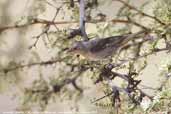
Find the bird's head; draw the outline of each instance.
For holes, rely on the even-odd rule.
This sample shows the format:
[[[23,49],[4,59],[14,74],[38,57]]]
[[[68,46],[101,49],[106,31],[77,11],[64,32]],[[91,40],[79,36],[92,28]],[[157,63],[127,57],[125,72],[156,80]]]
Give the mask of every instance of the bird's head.
[[[83,53],[85,50],[86,52],[86,48],[83,42],[84,41],[77,41],[73,43],[71,47],[68,51],[69,52],[79,54]]]

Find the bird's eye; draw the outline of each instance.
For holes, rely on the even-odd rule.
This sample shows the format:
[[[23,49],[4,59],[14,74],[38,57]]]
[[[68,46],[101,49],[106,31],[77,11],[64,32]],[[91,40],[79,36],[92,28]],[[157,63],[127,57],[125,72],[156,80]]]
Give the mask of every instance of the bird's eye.
[[[76,55],[76,57],[80,57],[80,55]]]

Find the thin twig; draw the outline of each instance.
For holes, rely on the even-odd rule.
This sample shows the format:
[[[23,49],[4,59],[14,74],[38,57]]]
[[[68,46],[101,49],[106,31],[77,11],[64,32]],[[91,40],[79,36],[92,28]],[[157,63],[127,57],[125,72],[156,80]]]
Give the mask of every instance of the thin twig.
[[[91,102],[92,103],[98,102],[99,101],[113,94],[113,92],[112,92],[108,93],[108,94],[101,97]]]
[[[56,9],[57,7],[48,1],[46,0],[44,2],[48,4],[50,6]]]
[[[46,24],[43,29],[41,33],[37,36],[35,36],[36,40],[30,47],[29,45],[29,49],[34,48],[32,47],[36,47],[36,45],[41,37],[42,35],[46,34],[46,35],[48,39],[48,32],[50,28],[51,24]],[[59,8],[56,8],[56,12],[52,20],[52,22],[54,22],[59,12],[62,7],[61,5]]]

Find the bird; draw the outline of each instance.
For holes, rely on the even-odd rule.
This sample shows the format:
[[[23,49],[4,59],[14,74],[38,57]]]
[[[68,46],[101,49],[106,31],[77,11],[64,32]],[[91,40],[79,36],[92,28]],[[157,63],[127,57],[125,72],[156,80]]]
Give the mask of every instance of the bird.
[[[118,52],[118,50],[122,49],[125,45],[126,44],[131,40],[135,38],[139,35],[145,33],[145,31],[141,30],[143,31],[135,32],[137,33],[128,34],[113,36],[105,38],[93,38],[89,40],[85,41],[78,41],[74,42],[70,48],[69,48],[68,52],[83,56],[87,59],[95,61],[100,60],[106,59],[110,57]]]

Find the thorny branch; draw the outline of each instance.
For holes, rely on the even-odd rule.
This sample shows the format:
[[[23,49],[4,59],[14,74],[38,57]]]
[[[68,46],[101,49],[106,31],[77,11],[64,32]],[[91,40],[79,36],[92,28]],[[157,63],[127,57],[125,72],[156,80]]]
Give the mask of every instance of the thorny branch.
[[[111,80],[112,80],[116,77],[118,77],[126,81],[127,83],[128,81],[128,84],[126,88],[121,88],[117,86],[112,85],[114,84],[110,85],[112,89],[113,88],[114,88],[118,90],[118,94],[119,92],[123,92],[124,91],[131,99],[135,104],[139,104],[140,103],[142,98],[145,96],[146,96],[150,99],[152,100],[153,97],[142,91],[138,86],[141,81],[142,80],[136,80],[131,76],[137,73],[133,73],[129,74],[128,75],[115,72],[112,71],[113,67],[110,65],[106,65],[108,66],[103,66],[105,67],[101,70],[101,74],[100,74],[98,79],[94,82],[96,83],[100,83],[98,82],[103,81],[103,77],[106,81],[106,79],[110,82],[108,83],[112,83]],[[134,99],[133,95],[132,97],[131,94],[131,93],[136,91],[137,89],[140,93],[139,99],[138,100]],[[92,103],[94,103],[111,95],[115,93],[113,91],[104,96],[93,101]],[[119,96],[115,96],[114,99],[118,99]]]
[[[105,66],[103,70],[100,72],[102,72],[99,77],[95,82],[96,83],[100,83],[98,82],[103,80],[103,76],[105,76],[106,78],[106,76],[110,79],[115,79],[113,78],[118,77],[128,82],[128,84],[132,85],[133,83],[133,87],[141,93],[141,96],[139,97],[142,97],[147,96],[151,101],[153,98],[153,96],[151,96],[144,92],[138,87],[137,87],[139,84],[139,80],[138,82],[135,87],[134,85],[134,81],[137,81],[135,80],[128,75],[122,74],[116,72],[110,71],[114,68],[121,66],[123,64],[132,60],[136,60],[150,55],[153,54],[158,53],[156,52],[166,51],[170,50],[170,49],[166,47],[167,48],[163,48],[159,49],[158,48],[154,49],[150,52],[143,55],[140,55],[135,58],[130,59],[122,62],[121,63],[116,65],[116,64],[114,65],[110,64],[108,68],[108,65],[107,67]],[[161,84],[159,88],[155,88],[154,90],[158,90],[157,89],[161,90],[170,77],[171,76],[166,76],[166,79]],[[126,94],[130,95],[130,92],[134,91],[134,89],[128,91],[128,88],[120,88],[116,86],[113,87],[119,88],[118,91],[123,91],[124,89],[125,93],[128,93]],[[113,92],[112,92],[108,93],[108,94],[93,101],[92,103],[94,103],[107,97],[113,94]],[[131,79],[132,81],[129,80]],[[134,100],[136,99],[131,99]],[[141,99],[143,98],[139,98]],[[111,77],[108,77],[109,76]]]

